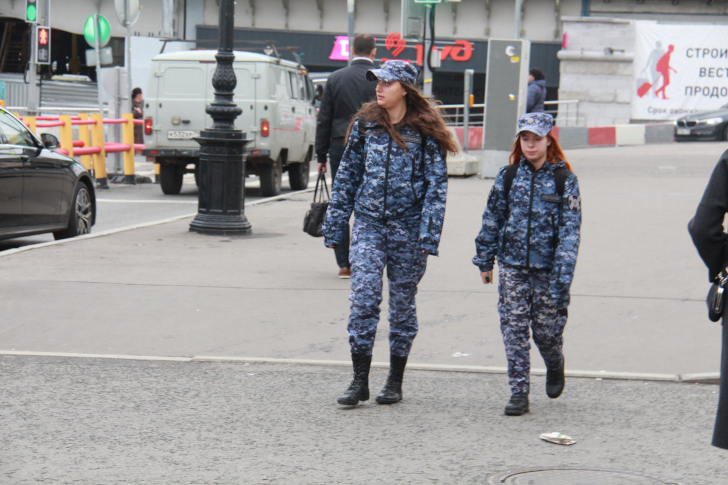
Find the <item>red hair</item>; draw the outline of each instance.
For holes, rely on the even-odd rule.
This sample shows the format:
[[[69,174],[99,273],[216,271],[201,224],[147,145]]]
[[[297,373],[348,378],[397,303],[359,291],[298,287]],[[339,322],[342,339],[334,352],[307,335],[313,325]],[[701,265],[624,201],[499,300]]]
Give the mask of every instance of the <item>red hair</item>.
[[[571,167],[566,158],[557,140],[550,131],[547,136],[551,143],[547,148],[546,161],[550,163],[555,163],[560,160],[564,161],[568,170],[572,171]],[[520,133],[515,140],[511,154],[509,158],[511,164],[519,164],[523,153],[520,141]]]

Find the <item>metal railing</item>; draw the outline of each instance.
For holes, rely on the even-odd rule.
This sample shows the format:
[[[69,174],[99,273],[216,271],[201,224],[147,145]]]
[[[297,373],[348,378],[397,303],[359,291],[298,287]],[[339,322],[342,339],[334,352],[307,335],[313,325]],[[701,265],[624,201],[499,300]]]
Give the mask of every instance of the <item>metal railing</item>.
[[[463,151],[468,152],[468,132],[470,127],[484,127],[484,122],[485,104],[477,104],[467,107],[463,104],[452,104],[448,105],[436,105],[448,126],[453,127],[463,127]],[[548,109],[544,111],[553,115],[557,123],[557,126],[578,126],[579,122],[579,100],[557,100],[555,101],[547,101],[543,104],[549,107],[554,105],[557,109]]]
[[[44,106],[33,110],[35,113],[42,114],[65,114],[74,113],[72,114],[81,113],[99,113],[99,107],[73,107],[69,108],[63,107],[46,107]],[[12,106],[4,108],[13,113],[20,113],[24,116],[28,111],[26,107]],[[107,114],[109,110],[107,106],[105,106],[103,111]]]
[[[453,104],[449,105],[440,105],[436,106],[440,111],[448,126],[455,126],[459,127],[467,124],[471,126],[476,125],[482,126],[484,118],[484,110],[485,104],[475,104],[470,107],[467,121],[465,118],[465,108],[464,104]]]
[[[474,126],[482,126],[484,117],[485,104],[475,104],[470,107],[469,120],[465,121],[465,113],[464,104],[451,104],[449,105],[441,105],[435,106],[439,109],[448,126],[461,127],[465,125]],[[547,106],[556,106],[556,109],[546,109],[545,112],[553,115],[559,126],[577,126],[579,114],[579,100],[556,100],[543,103]],[[561,105],[566,107],[562,110],[559,109]]]

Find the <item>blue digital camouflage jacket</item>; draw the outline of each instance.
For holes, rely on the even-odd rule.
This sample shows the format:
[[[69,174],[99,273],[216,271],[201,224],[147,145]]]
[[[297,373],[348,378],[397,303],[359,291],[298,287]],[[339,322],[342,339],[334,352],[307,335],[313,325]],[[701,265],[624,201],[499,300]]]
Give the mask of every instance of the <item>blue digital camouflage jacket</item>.
[[[554,173],[556,168],[565,166],[565,162],[547,163],[535,173],[532,164],[522,159],[509,193],[509,203],[505,199],[504,180],[505,166],[501,169],[490,192],[482,220],[482,228],[476,239],[476,255],[472,261],[483,272],[493,270],[495,257],[502,264],[527,269],[547,269],[551,271],[550,288],[551,296],[562,304],[568,304],[569,290],[573,277],[580,239],[581,201],[577,177],[569,172],[566,178],[563,197],[558,196]]]
[[[358,119],[352,128],[334,183],[331,197],[322,229],[326,246],[335,246],[341,241],[352,211],[359,217],[382,223],[392,219],[410,218],[419,220],[419,239],[421,248],[433,255],[437,255],[444,218],[447,188],[447,171],[445,157],[435,139],[427,136],[423,158],[421,133],[406,125],[399,131],[407,145],[407,152],[393,140],[387,131],[377,127],[375,123],[366,123],[365,134],[360,134]],[[364,136],[363,143],[356,143],[360,136]]]

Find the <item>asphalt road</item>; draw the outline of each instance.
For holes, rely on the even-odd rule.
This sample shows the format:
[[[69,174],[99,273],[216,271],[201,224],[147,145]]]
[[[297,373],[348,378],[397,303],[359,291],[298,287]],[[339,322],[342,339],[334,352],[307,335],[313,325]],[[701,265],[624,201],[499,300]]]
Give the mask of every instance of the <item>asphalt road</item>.
[[[515,469],[579,467],[638,473],[666,480],[649,484],[726,485],[725,451],[708,446],[714,417],[716,386],[578,379],[569,379],[563,397],[550,401],[543,391],[544,377],[534,378],[530,413],[518,418],[504,416],[504,375],[410,371],[405,374],[404,401],[394,406],[378,405],[371,400],[355,408],[337,406],[334,398],[346,388],[351,374],[348,367],[271,364],[236,364],[213,362],[169,362],[29,357],[1,357],[0,483],[11,485],[50,484],[332,484],[488,484],[488,477]],[[539,434],[558,431],[578,441],[571,447],[542,442]],[[649,483],[624,479],[605,482],[514,482],[510,483],[620,485]],[[372,370],[372,392],[378,392],[386,377],[384,369]]]
[[[103,232],[197,213],[198,191],[193,175],[187,174],[181,192],[177,195],[165,195],[158,184],[144,183],[133,185],[110,183],[108,189],[97,189],[97,220],[92,229],[92,233]],[[39,235],[0,241],[0,251],[36,244],[54,241],[52,234]],[[258,177],[253,176],[246,178],[246,204],[264,199],[260,191]],[[148,177],[153,180],[153,164],[149,163],[137,164],[137,173]],[[287,174],[283,173],[282,194],[293,192],[289,188]],[[316,172],[312,172],[309,187],[314,185]]]

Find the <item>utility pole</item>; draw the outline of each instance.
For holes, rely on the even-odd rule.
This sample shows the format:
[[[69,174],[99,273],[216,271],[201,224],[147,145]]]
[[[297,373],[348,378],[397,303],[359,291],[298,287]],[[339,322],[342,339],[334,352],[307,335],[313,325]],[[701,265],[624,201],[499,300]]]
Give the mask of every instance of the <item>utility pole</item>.
[[[37,101],[38,97],[37,84],[37,61],[36,57],[37,53],[37,23],[30,23],[30,54],[28,82],[29,84],[28,97],[26,110],[28,114],[35,116],[37,112]]]
[[[513,39],[520,39],[521,35],[521,20],[522,4],[523,0],[515,0],[515,15],[514,30],[514,34]]]
[[[425,32],[423,37],[424,41],[423,58],[423,65],[424,69],[423,74],[423,80],[424,94],[427,98],[432,96],[432,88],[433,74],[430,67],[430,56],[434,39],[432,39],[430,34],[431,30],[431,23],[433,15],[433,5],[427,4],[425,7]]]
[[[355,35],[354,31],[355,27],[355,0],[347,0],[348,22],[348,65],[351,65],[353,58],[352,50],[353,46],[353,39]]]

